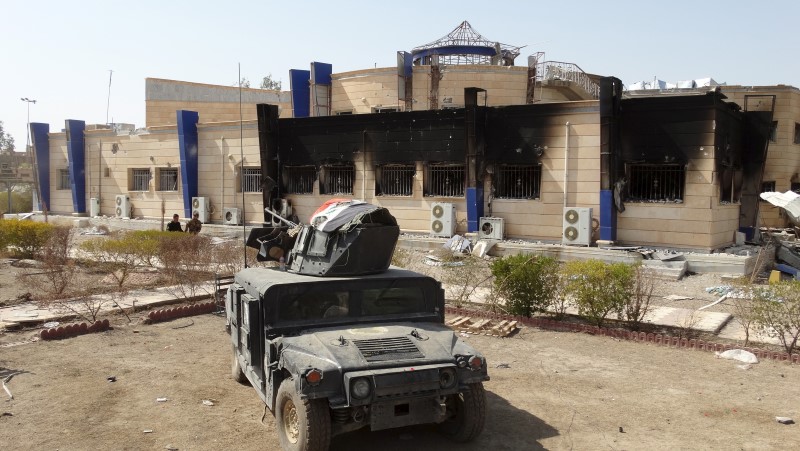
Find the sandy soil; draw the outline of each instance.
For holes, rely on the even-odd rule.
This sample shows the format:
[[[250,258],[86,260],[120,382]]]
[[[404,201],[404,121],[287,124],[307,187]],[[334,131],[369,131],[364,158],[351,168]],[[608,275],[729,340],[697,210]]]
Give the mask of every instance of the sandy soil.
[[[800,371],[796,365],[766,361],[743,370],[735,362],[717,359],[710,353],[665,348],[584,334],[549,332],[526,327],[507,339],[471,335],[462,337],[487,355],[492,380],[486,383],[488,407],[486,429],[475,443],[455,446],[427,426],[377,432],[360,431],[334,438],[331,450],[416,450],[647,449],[788,449],[800,440],[798,425],[778,425],[774,416],[788,416],[800,421]],[[0,390],[0,447],[4,449],[202,449],[279,449],[273,416],[267,413],[253,389],[236,383],[229,377],[230,347],[221,316],[207,315],[147,326],[114,315],[112,331],[59,341],[35,341],[36,330],[0,333],[0,379],[16,373],[7,385],[15,399]],[[678,301],[681,308],[692,302],[702,305],[717,298],[704,288],[726,283],[717,276],[703,275],[661,285],[658,293],[694,296],[695,301]],[[4,261],[0,263],[0,300],[15,299],[28,291],[19,274],[32,270],[15,267]],[[213,400],[214,406],[203,405],[202,400]]]
[[[768,361],[744,370],[731,361],[721,360],[708,353],[658,347],[581,334],[524,329],[510,339],[470,336],[464,338],[487,354],[492,380],[487,382],[488,414],[485,432],[476,442],[458,447],[439,436],[432,427],[417,427],[371,433],[360,431],[333,439],[332,450],[462,449],[467,450],[594,449],[790,449],[800,438],[799,426],[777,424],[775,415],[799,418],[800,374],[796,366]],[[178,449],[279,449],[274,420],[268,412],[262,425],[263,406],[252,388],[236,384],[229,376],[230,349],[222,317],[207,315],[159,324],[115,327],[112,331],[60,341],[37,342],[0,348],[0,377],[19,372],[7,385],[15,397],[12,401],[1,391],[0,441],[5,449],[165,449],[168,445]],[[202,400],[213,400],[214,406],[203,406]]]

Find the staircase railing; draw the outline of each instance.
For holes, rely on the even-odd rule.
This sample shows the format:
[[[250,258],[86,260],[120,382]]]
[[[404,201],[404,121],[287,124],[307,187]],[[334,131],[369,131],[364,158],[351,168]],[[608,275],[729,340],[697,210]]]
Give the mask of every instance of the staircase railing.
[[[536,80],[540,82],[547,80],[561,80],[573,82],[586,91],[591,97],[595,99],[599,98],[599,85],[594,82],[579,66],[573,63],[560,62],[556,61],[537,61]]]

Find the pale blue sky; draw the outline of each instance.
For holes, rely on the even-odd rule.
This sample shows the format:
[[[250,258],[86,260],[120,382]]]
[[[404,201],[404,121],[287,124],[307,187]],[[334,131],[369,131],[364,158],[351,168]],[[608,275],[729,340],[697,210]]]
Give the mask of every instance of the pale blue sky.
[[[443,36],[465,20],[488,39],[525,47],[516,64],[525,65],[527,55],[544,50],[546,59],[576,63],[589,73],[618,76],[626,85],[656,77],[669,82],[708,77],[727,84],[800,86],[800,3],[796,0],[730,1],[514,1],[337,1],[247,2],[141,0],[129,2],[103,1],[0,1],[3,68],[0,72],[0,118],[21,151],[25,144],[26,105],[21,96],[38,100],[30,109],[30,121],[50,123],[52,132],[63,128],[65,119],[79,119],[91,123],[105,123],[110,68],[113,72],[108,120],[145,125],[145,77],[150,77],[229,85],[237,83],[237,63],[254,86],[269,72],[288,89],[288,69],[308,69],[311,61],[332,63],[334,72],[395,65],[397,50],[408,50]]]

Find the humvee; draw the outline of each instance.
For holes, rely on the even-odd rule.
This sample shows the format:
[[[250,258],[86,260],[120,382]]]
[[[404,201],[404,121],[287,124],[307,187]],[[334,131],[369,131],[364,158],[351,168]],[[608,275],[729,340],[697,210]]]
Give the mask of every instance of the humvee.
[[[382,272],[355,276],[320,277],[268,268],[247,268],[237,273],[226,295],[226,317],[233,349],[232,375],[237,381],[251,385],[275,417],[281,446],[286,450],[326,450],[332,436],[367,427],[373,431],[434,422],[444,434],[459,442],[470,441],[482,432],[485,415],[485,395],[482,382],[489,380],[485,358],[444,325],[444,290],[435,279],[410,271],[392,267]]]

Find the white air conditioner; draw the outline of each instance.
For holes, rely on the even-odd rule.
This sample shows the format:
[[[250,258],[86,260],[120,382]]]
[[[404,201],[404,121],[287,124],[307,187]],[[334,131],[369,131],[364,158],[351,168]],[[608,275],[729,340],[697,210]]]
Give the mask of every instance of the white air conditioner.
[[[124,194],[116,195],[115,202],[115,216],[119,218],[130,218],[131,212],[131,208],[130,197]]]
[[[227,225],[241,225],[241,219],[240,212],[239,208],[225,208],[223,212],[223,223]]]
[[[99,216],[100,212],[100,205],[99,198],[94,197],[90,199],[89,216],[91,217],[95,217]]]
[[[564,207],[563,223],[562,244],[590,246],[592,239],[592,208]]]
[[[446,237],[448,238],[453,236],[455,232],[457,223],[456,218],[456,212],[455,205],[451,203],[440,203],[434,202],[431,207],[430,236]]]
[[[292,215],[292,209],[291,202],[287,199],[280,198],[272,200],[272,209],[275,213],[279,214],[282,218],[287,219]],[[272,224],[274,226],[278,226],[286,224],[276,218],[272,215],[270,215]]]
[[[502,240],[504,235],[504,219],[496,217],[481,217],[479,221],[478,235],[478,239],[487,239]]]
[[[209,219],[210,211],[210,205],[209,198],[205,197],[192,197],[192,216],[194,216],[194,213],[199,213],[199,220],[203,223],[207,223]]]

